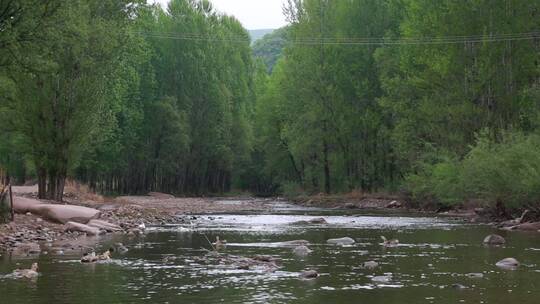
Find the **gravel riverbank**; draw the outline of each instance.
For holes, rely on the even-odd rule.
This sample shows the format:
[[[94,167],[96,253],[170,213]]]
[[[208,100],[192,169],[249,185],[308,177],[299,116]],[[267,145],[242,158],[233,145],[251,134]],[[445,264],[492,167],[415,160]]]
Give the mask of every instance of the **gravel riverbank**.
[[[93,200],[87,199],[74,193],[68,193],[66,197],[64,204],[83,206],[99,210],[98,219],[119,226],[121,229],[113,233],[120,233],[135,235],[142,233],[141,225],[158,225],[182,223],[187,215],[194,214],[241,212],[251,211],[264,212],[271,208],[267,200],[251,198],[229,198],[225,199],[215,198],[176,198],[172,196],[158,193],[154,193],[150,196],[126,196],[108,199]],[[61,254],[67,251],[86,251],[100,240],[101,234],[106,234],[108,231],[102,230],[99,236],[87,236],[86,233],[75,231],[67,231],[67,225],[47,221],[40,217],[30,213],[16,214],[14,222],[0,225],[0,254],[8,254],[16,256],[24,256],[42,253],[56,253]],[[15,196],[35,199],[37,191],[36,187],[14,187]],[[47,204],[55,202],[42,201]]]

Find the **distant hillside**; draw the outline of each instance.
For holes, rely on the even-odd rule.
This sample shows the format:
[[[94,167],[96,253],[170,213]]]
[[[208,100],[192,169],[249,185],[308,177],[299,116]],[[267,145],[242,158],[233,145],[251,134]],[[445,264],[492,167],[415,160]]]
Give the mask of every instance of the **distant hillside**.
[[[281,55],[285,46],[289,29],[288,27],[282,27],[284,28],[277,29],[258,40],[253,44],[253,50],[255,57],[262,58],[267,67],[269,72],[271,72],[274,66]]]
[[[251,37],[252,43],[253,43],[260,39],[266,35],[271,33],[275,30],[273,29],[257,29],[255,30],[248,30],[249,33]]]

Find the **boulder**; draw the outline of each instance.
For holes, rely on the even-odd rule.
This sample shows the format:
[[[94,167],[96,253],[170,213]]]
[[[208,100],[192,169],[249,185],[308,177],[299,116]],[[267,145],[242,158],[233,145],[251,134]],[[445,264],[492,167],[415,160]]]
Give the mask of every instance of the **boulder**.
[[[355,209],[358,207],[353,203],[347,203],[343,206],[347,209]]]
[[[520,264],[515,258],[506,258],[502,260],[501,260],[498,262],[496,264],[497,267],[509,270],[514,270],[518,268]]]
[[[351,245],[355,243],[355,240],[349,237],[344,237],[342,238],[328,239],[327,242],[328,244],[341,245]]]
[[[493,234],[486,236],[484,240],[483,241],[484,244],[489,245],[504,245],[506,241],[505,241],[504,237],[501,236],[496,234]]]
[[[116,232],[123,231],[123,230],[120,226],[103,221],[101,220],[93,219],[89,221],[87,225],[93,227],[104,230],[108,232]]]
[[[66,231],[77,232],[81,232],[85,233],[90,236],[95,236],[100,234],[100,229],[83,224],[75,222],[69,222],[65,223],[64,230]]]

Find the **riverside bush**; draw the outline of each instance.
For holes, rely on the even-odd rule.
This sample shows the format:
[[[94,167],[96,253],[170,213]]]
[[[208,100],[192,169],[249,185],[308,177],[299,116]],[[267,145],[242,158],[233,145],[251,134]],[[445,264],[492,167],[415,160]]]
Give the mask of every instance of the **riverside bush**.
[[[461,161],[447,156],[432,164],[422,164],[417,173],[408,175],[405,182],[405,187],[412,193],[414,201],[430,200],[445,206],[452,205],[472,199],[480,199],[488,202],[494,207],[498,203],[510,209],[523,208],[537,209],[540,202],[540,136],[535,134],[527,135],[516,133],[509,133],[504,135],[500,141],[496,142],[483,135],[479,137],[476,143]]]

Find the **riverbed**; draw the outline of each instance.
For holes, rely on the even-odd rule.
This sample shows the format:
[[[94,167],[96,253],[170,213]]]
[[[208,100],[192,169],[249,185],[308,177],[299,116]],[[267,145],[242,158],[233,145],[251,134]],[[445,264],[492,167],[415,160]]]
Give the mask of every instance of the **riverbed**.
[[[120,241],[130,249],[125,254],[115,253],[111,262],[89,265],[80,263],[77,255],[42,255],[23,258],[0,257],[0,274],[6,274],[18,267],[27,268],[33,261],[39,261],[41,275],[35,280],[15,280],[6,276],[0,277],[0,303],[295,303],[385,303],[538,303],[538,290],[540,286],[540,241],[538,233],[500,232],[487,225],[470,224],[458,219],[433,217],[418,214],[300,208],[284,203],[276,203],[272,209],[264,214],[244,213],[191,216],[184,224],[147,227],[144,236],[130,237],[122,235],[105,237],[96,249],[101,252]],[[251,269],[239,269],[207,257],[210,244],[218,236],[228,244],[221,254],[251,257],[258,255],[269,255],[279,260],[277,270],[271,271],[255,267]],[[291,248],[279,243],[293,240],[307,240],[312,253],[304,257],[296,256]],[[507,239],[507,245],[500,247],[487,247],[482,244],[483,237],[496,231]],[[494,263],[506,257],[516,257],[522,264],[517,270],[511,271],[497,268]],[[328,245],[325,240],[345,236],[353,238],[357,243],[345,246]],[[391,248],[382,247],[380,236],[399,239],[399,245]],[[299,277],[304,270],[315,270],[321,275],[315,279],[303,279]],[[329,224],[293,224],[322,216]],[[371,270],[361,266],[368,261],[375,261],[379,266]]]

